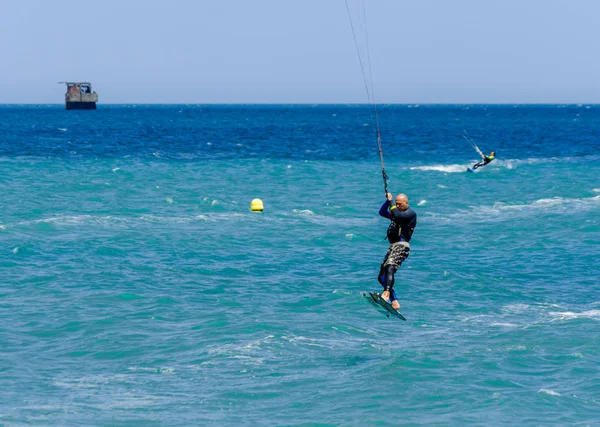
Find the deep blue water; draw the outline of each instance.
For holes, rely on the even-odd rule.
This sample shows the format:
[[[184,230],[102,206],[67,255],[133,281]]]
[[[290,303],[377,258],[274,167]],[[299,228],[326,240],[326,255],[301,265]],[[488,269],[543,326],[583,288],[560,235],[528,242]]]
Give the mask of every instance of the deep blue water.
[[[72,158],[110,158],[128,155],[144,158],[159,154],[164,158],[180,160],[262,158],[304,160],[367,160],[377,158],[370,109],[364,106],[327,105],[305,106],[300,105],[228,106],[187,105],[169,106],[130,105],[126,106],[101,106],[98,111],[64,111],[60,106],[0,106],[2,143],[1,153],[6,156],[32,156]],[[460,137],[465,129],[477,141],[491,145],[506,158],[582,156],[596,154],[598,149],[600,106],[384,106],[378,107],[386,157],[392,160],[431,162],[433,157],[443,163],[470,160],[474,154]]]
[[[97,111],[64,111],[61,106],[0,106],[0,256],[0,390],[0,422],[9,425],[508,425],[595,425],[600,418],[600,153],[600,106],[379,106],[385,162],[392,192],[406,192],[419,218],[409,258],[399,270],[396,287],[407,323],[384,317],[361,296],[361,291],[380,290],[375,278],[386,249],[386,220],[376,216],[384,194],[370,110],[364,106],[186,106],[100,106]],[[496,150],[497,160],[473,174],[465,171],[479,156],[461,136],[465,129],[485,152]],[[250,201],[257,196],[266,204],[264,213],[249,212]]]

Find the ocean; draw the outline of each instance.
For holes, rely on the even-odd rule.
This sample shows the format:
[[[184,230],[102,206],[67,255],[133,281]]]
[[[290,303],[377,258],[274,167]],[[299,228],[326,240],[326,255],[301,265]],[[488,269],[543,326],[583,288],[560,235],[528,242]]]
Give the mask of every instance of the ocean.
[[[405,192],[418,217],[410,255],[396,274],[396,288],[406,322],[387,317],[370,304],[360,293],[382,290],[375,277],[389,244],[384,239],[388,221],[377,214],[384,198],[380,161],[368,105],[100,105],[96,111],[65,111],[61,105],[0,105],[0,275],[0,425],[288,426],[483,425],[490,426],[599,425],[600,414],[600,105],[379,105],[383,152],[391,192]],[[484,152],[497,151],[496,160],[472,174],[465,171],[479,156],[461,136],[465,130]],[[250,212],[250,201],[258,197],[264,202],[264,213]]]

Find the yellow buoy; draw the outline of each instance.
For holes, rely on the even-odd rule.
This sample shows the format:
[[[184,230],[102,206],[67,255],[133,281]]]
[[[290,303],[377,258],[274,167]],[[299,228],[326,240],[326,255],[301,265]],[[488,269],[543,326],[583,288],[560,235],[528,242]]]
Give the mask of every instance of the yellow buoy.
[[[253,199],[250,207],[251,211],[258,212],[262,212],[263,210],[263,204],[262,200],[257,198],[258,199]]]

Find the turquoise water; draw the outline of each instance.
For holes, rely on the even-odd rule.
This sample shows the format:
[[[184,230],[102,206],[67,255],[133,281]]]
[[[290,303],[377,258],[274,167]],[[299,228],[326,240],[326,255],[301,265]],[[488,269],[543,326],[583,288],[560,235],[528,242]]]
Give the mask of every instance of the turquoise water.
[[[0,152],[2,203],[0,222],[0,322],[1,380],[0,422],[9,425],[508,425],[594,425],[600,418],[600,165],[600,108],[594,106],[502,107],[470,106],[381,108],[384,151],[391,190],[406,192],[419,218],[410,256],[399,270],[396,287],[407,323],[385,317],[361,296],[361,292],[381,289],[375,279],[385,251],[387,221],[376,214],[384,198],[380,167],[367,109],[349,106],[285,107],[221,106],[105,107],[94,112],[67,112],[56,106],[0,107]],[[472,174],[465,172],[478,156],[460,136],[465,128],[484,150],[496,149],[498,160]],[[249,212],[250,201],[257,196],[266,204],[264,213]]]

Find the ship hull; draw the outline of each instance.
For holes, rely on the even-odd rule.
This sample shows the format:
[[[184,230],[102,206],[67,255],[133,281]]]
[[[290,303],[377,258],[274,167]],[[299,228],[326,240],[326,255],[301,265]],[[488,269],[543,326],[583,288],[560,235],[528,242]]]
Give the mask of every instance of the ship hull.
[[[66,110],[96,110],[96,103],[94,102],[71,102],[67,101],[66,104]]]

